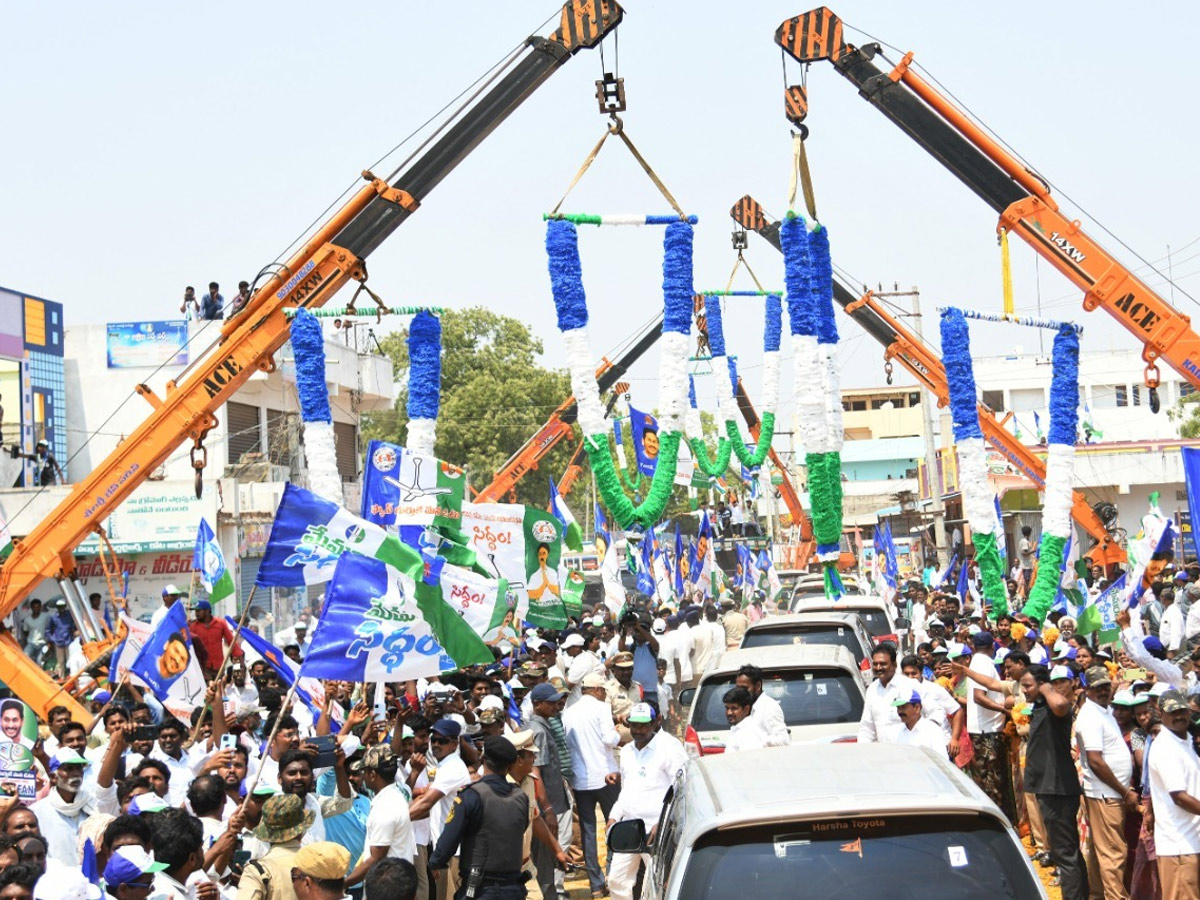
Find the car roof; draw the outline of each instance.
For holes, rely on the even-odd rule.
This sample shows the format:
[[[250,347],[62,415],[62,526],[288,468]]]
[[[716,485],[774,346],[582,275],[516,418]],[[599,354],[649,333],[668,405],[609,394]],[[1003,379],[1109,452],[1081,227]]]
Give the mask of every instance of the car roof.
[[[747,631],[768,630],[774,627],[785,627],[791,624],[835,624],[853,627],[862,621],[856,612],[827,610],[811,610],[797,613],[780,614],[766,617],[748,626]]]
[[[766,671],[789,668],[818,667],[834,667],[843,668],[857,674],[858,668],[852,654],[844,646],[828,644],[804,644],[729,650],[722,655],[719,664],[705,672],[704,677],[736,673],[743,665],[752,664]]]
[[[882,599],[868,595],[846,595],[838,600],[832,600],[825,597],[798,597],[793,599],[799,613],[809,610],[832,610],[844,609],[848,612],[855,612],[850,607],[858,608],[886,610],[886,604]]]
[[[698,830],[708,831],[716,827],[793,818],[834,816],[849,817],[888,813],[911,813],[945,811],[988,812],[999,818],[999,810],[972,782],[946,759],[922,748],[892,744],[867,743],[859,744],[807,744],[704,756],[692,762],[688,775],[690,792],[710,810],[696,825]]]

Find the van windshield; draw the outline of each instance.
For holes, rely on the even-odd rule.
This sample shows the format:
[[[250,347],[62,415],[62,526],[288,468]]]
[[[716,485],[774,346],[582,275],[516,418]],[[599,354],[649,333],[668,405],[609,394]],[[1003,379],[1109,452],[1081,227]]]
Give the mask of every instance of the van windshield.
[[[809,645],[832,645],[845,647],[854,658],[856,663],[861,663],[865,656],[861,640],[854,628],[842,625],[790,623],[776,627],[758,627],[748,630],[741,645],[742,649],[772,646]]]
[[[889,900],[974,900],[980,897],[1034,900],[1042,896],[1027,860],[1001,824],[980,815],[941,815],[933,816],[880,816],[868,818],[768,825],[712,832],[698,840],[690,855],[679,896],[695,900],[774,900],[781,897],[820,900],[856,900],[877,894],[884,884]]]
[[[825,724],[856,723],[861,719],[863,704],[861,680],[844,670],[816,669],[805,671],[764,672],[763,692],[778,701],[782,709],[788,727]],[[735,685],[736,675],[732,673],[724,677],[706,679],[701,685],[694,703],[692,726],[699,732],[729,730],[723,699],[725,693]]]
[[[868,632],[875,638],[893,633],[891,625],[886,614],[883,610],[873,607],[867,607],[861,608],[850,605],[842,605],[832,611],[857,614],[862,618]],[[791,612],[802,612],[806,611],[802,603],[794,603]],[[831,610],[822,608],[822,612]]]

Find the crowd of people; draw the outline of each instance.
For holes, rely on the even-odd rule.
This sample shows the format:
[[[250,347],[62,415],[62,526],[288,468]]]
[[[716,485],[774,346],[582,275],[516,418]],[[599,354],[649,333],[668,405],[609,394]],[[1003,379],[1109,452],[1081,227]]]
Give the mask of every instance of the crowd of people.
[[[225,299],[221,293],[219,283],[209,282],[207,293],[197,298],[194,286],[186,286],[179,310],[189,321],[219,321],[224,319],[227,315],[231,317],[241,311],[249,301],[251,294],[249,282],[239,281],[238,291],[226,310]]]

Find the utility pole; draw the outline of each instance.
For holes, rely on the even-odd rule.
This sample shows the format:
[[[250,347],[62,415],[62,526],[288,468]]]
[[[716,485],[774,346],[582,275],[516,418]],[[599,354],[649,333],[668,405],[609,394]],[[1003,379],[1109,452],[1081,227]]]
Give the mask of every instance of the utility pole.
[[[925,390],[919,388],[925,450],[926,470],[930,485],[934,531],[935,551],[939,570],[946,564],[948,549],[945,527],[945,510],[938,484],[937,446],[934,419],[934,404]],[[902,293],[896,284],[892,292],[877,291],[875,296],[893,298],[910,297],[912,306],[913,329],[919,339],[923,340],[923,331],[919,292],[916,286]]]

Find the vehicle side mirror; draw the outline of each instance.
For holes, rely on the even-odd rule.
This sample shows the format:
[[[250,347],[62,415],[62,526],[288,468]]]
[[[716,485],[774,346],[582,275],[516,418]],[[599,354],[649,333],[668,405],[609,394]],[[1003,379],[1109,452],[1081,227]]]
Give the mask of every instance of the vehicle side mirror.
[[[895,628],[902,630],[908,630],[911,626],[911,621],[905,617],[899,617],[895,619]]]
[[[695,688],[688,688],[681,691],[680,692],[678,701],[681,707],[686,708],[690,706],[695,696],[696,690]]]
[[[647,852],[646,839],[647,835],[644,822],[640,819],[631,819],[614,824],[608,835],[607,845],[613,852],[630,853],[642,853]]]

